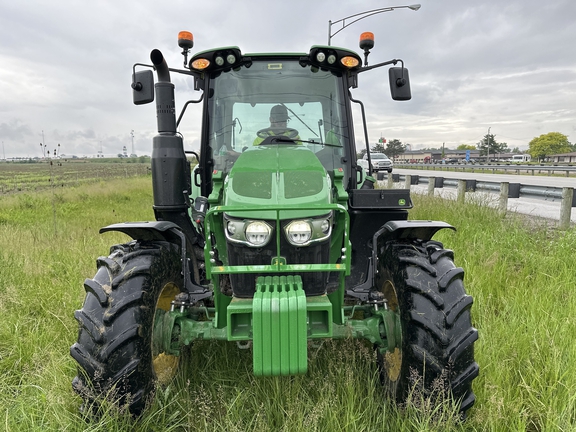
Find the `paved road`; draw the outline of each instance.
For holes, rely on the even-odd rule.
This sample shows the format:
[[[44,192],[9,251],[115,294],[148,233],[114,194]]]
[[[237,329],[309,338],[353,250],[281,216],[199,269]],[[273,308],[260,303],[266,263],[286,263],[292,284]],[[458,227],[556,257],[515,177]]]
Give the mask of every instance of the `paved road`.
[[[394,173],[405,175],[419,175],[427,177],[432,177],[430,176],[459,179],[475,179],[480,181],[493,182],[502,182],[519,183],[527,185],[547,186],[556,187],[571,187],[576,188],[576,176],[568,177],[548,176],[544,173],[541,175],[533,175],[500,174],[496,174],[477,172],[460,172],[441,170],[429,170],[401,169],[399,168],[394,170]]]
[[[461,172],[432,170],[395,169],[393,173],[403,175],[418,175],[428,177],[441,177],[455,179],[474,179],[487,182],[501,182],[518,183],[526,185],[531,185],[557,187],[571,187],[576,189],[576,177],[561,177],[506,174],[498,174]],[[516,212],[559,221],[560,213],[560,200],[530,199],[532,198],[508,199],[508,210]],[[466,193],[471,199],[473,194],[481,195],[497,208],[498,202],[498,195],[484,192]],[[456,188],[435,189],[435,195],[449,198],[456,198]],[[427,193],[427,184],[414,185],[410,188],[417,193]],[[572,208],[571,221],[576,223],[576,208]]]

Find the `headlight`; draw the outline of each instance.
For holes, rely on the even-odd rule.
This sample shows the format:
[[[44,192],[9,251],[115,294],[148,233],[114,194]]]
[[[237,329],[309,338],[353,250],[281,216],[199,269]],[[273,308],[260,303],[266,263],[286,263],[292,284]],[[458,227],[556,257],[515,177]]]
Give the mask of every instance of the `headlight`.
[[[323,217],[311,219],[299,220],[295,220],[286,225],[284,229],[288,242],[294,246],[306,246],[313,243],[327,239],[331,235],[332,223],[332,213]]]
[[[263,246],[267,244],[270,239],[271,229],[269,225],[264,222],[260,221],[256,221],[248,224],[245,231],[246,239],[251,245],[256,246]]]
[[[259,248],[264,247],[270,242],[274,233],[274,226],[266,221],[258,220],[245,220],[232,218],[224,214],[224,230],[227,240],[233,243],[242,244],[246,246]],[[321,241],[325,240],[330,237],[332,229],[332,212],[322,217],[302,219],[287,221],[283,225],[283,231],[288,242],[292,245],[298,247],[303,247]]]
[[[327,219],[324,219],[320,224],[321,231],[325,234],[327,234],[330,232],[331,228],[331,220]]]
[[[235,221],[228,221],[227,224],[227,234],[230,234],[233,238],[237,232],[237,222]]]
[[[225,234],[228,241],[245,245],[251,247],[263,247],[269,243],[273,230],[272,226],[264,221],[260,221],[236,219],[231,218],[225,215],[224,225],[225,229]]]
[[[294,221],[287,225],[285,229],[288,240],[291,244],[296,245],[303,245],[307,243],[310,239],[312,235],[312,228],[310,224],[306,221]]]

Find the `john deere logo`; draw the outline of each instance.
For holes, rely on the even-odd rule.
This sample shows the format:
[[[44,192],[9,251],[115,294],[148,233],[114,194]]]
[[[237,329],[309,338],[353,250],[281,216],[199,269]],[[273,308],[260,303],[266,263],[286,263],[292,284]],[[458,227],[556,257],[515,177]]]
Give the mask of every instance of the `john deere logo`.
[[[399,199],[398,204],[402,206],[406,205],[406,200],[404,199]]]

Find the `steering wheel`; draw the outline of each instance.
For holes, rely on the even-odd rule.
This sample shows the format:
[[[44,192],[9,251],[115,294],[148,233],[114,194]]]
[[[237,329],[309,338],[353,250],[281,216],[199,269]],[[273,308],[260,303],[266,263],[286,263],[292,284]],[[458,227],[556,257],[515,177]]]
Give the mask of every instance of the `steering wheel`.
[[[269,127],[260,130],[257,132],[257,136],[264,139],[271,136],[282,136],[290,139],[294,139],[298,137],[298,132],[296,129],[288,128],[277,128]]]

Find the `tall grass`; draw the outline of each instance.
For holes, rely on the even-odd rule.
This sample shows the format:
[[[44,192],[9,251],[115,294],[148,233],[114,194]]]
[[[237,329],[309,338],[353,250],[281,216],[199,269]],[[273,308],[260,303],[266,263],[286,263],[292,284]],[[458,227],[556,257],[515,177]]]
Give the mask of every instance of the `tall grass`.
[[[474,384],[477,400],[464,424],[455,421],[449,403],[438,409],[415,397],[401,409],[386,401],[378,382],[372,351],[359,341],[335,341],[309,347],[309,374],[295,377],[254,378],[250,352],[222,342],[201,341],[194,345],[183,368],[172,384],[159,390],[144,415],[136,421],[110,404],[101,418],[88,421],[79,413],[80,400],[71,390],[70,381],[77,372],[68,350],[77,337],[77,325],[72,312],[81,307],[84,295],[82,281],[94,274],[96,257],[108,254],[109,246],[129,239],[120,233],[97,234],[100,226],[123,221],[152,219],[150,178],[133,178],[59,190],[53,199],[50,192],[0,197],[0,430],[15,431],[89,430],[94,431],[363,431],[385,430],[402,431],[495,431],[510,430],[551,431],[576,429],[576,349],[571,341],[576,333],[576,273],[574,269],[575,230],[559,233],[548,227],[528,225],[519,217],[499,218],[496,211],[480,203],[461,205],[441,199],[415,196],[411,219],[445,220],[458,228],[457,233],[445,230],[435,236],[455,252],[456,264],[465,268],[467,291],[474,296],[473,320],[481,335],[476,345],[476,358],[482,369]],[[53,228],[53,201],[55,205],[57,230]]]
[[[60,190],[67,187],[89,185],[95,182],[106,181],[113,179],[147,175],[150,167],[150,159],[140,158],[120,159],[98,159],[73,161],[56,159],[37,163],[0,163],[0,195],[25,192],[32,193],[49,188]]]
[[[473,316],[474,324],[480,331],[480,339],[476,346],[476,358],[481,367],[481,373],[474,386],[478,401],[469,423],[476,424],[479,430],[576,430],[576,349],[572,341],[576,331],[576,275],[574,257],[576,245],[576,232],[573,228],[565,234],[545,225],[537,224],[523,216],[512,214],[505,219],[498,218],[495,211],[479,202],[459,207],[452,202],[421,197],[412,216],[443,219],[458,227],[457,233],[442,232],[437,237],[455,251],[458,264],[465,268],[467,290],[474,298]]]

